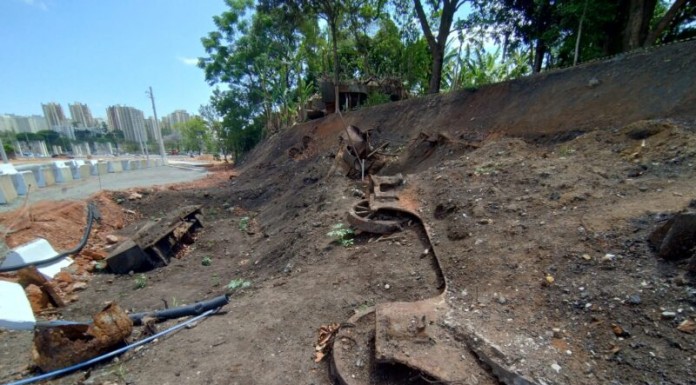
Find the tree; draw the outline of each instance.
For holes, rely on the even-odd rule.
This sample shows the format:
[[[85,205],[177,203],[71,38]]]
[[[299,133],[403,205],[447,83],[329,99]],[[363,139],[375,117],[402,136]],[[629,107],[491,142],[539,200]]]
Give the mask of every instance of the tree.
[[[205,121],[200,117],[196,116],[186,122],[178,124],[178,128],[182,136],[182,143],[185,149],[189,151],[195,151],[201,154],[205,150],[210,148],[211,144],[211,136],[207,126],[206,126]]]
[[[414,0],[414,4],[416,13],[432,57],[432,66],[428,92],[432,94],[440,91],[445,51],[447,40],[451,31],[455,13],[465,2],[465,0],[444,0],[430,1],[427,3],[430,7],[431,15],[439,15],[439,20],[434,20],[431,22],[420,0]],[[437,36],[433,35],[433,30],[437,28]]]

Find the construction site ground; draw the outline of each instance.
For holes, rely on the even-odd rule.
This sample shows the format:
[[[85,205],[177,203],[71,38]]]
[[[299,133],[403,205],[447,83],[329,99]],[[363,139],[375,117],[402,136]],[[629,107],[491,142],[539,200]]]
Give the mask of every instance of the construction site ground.
[[[482,88],[392,103],[300,124],[272,136],[258,146],[234,169],[218,165],[209,176],[194,183],[129,191],[102,192],[93,197],[103,216],[62,285],[70,299],[67,307],[43,311],[38,317],[85,321],[111,301],[130,311],[137,312],[196,302],[222,294],[232,279],[248,280],[252,286],[236,291],[222,313],[103,364],[49,382],[59,384],[334,384],[327,359],[314,361],[317,330],[323,325],[345,322],[357,313],[390,302],[411,302],[442,295],[449,309],[445,319],[433,320],[455,331],[472,329],[500,352],[507,367],[535,384],[695,384],[696,335],[690,325],[696,316],[696,278],[686,270],[687,262],[658,259],[646,238],[670,214],[696,207],[696,42],[688,42]],[[340,167],[338,138],[348,123],[369,131],[374,144],[389,143],[382,151],[386,164],[379,175],[402,174],[405,182],[398,198],[430,229],[428,235],[415,217],[401,216],[403,230],[385,236],[360,232],[346,248],[327,235],[334,225],[346,223],[346,212],[363,198],[368,186],[359,179],[348,179]],[[168,266],[141,274],[117,275],[95,271],[110,236],[139,219],[157,219],[178,206],[203,205],[204,227]],[[0,217],[10,248],[42,235],[61,251],[77,245],[85,223],[85,201],[36,203]],[[0,383],[32,375],[32,333],[0,331]],[[364,383],[439,384],[410,367],[384,364]],[[451,384],[487,384],[490,367],[483,365]],[[462,360],[471,353],[462,342]]]

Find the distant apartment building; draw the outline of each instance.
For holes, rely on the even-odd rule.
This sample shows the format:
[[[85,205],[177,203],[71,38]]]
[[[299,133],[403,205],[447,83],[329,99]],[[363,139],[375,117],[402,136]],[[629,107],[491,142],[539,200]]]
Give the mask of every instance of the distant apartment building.
[[[93,117],[89,108],[86,104],[76,102],[73,104],[68,104],[72,121],[74,123],[76,123],[77,128],[91,128],[96,127],[96,123]]]
[[[35,133],[44,130],[48,130],[49,128],[45,118],[37,115],[27,116],[22,116],[11,114],[6,115],[0,115],[0,131],[6,131],[18,133]]]
[[[134,142],[146,142],[148,139],[148,133],[146,129],[144,114],[142,111],[132,107],[116,105],[108,107],[106,112],[109,125],[112,130],[121,130],[124,134],[125,139]]]
[[[184,110],[175,110],[175,111],[166,116],[165,119],[169,128],[175,128],[179,124],[188,122],[191,118],[190,114],[189,114]]]
[[[49,127],[53,129],[56,127],[62,127],[68,125],[68,120],[64,113],[61,105],[57,103],[47,103],[42,105],[42,109],[46,120]]]

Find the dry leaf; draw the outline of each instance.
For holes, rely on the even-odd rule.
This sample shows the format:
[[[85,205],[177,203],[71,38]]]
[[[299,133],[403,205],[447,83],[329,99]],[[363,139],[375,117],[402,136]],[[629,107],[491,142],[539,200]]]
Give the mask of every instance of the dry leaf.
[[[323,325],[319,328],[318,333],[317,342],[315,345],[315,362],[320,362],[327,355],[331,348],[331,344],[336,334],[340,329],[341,325],[338,323],[333,323],[328,325]]]
[[[690,319],[686,319],[677,326],[678,330],[685,333],[692,334],[696,331],[696,322]]]
[[[611,326],[613,333],[618,337],[629,337],[630,335],[630,333],[624,329],[619,325],[612,323]]]

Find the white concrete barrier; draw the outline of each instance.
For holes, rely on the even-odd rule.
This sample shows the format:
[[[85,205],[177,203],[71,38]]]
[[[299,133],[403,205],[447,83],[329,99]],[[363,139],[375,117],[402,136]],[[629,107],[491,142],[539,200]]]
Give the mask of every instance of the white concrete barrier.
[[[30,192],[37,190],[39,186],[36,180],[32,171],[29,170],[25,171],[21,171],[13,175],[11,175],[13,183],[18,195],[25,195]]]
[[[0,328],[15,330],[31,330],[34,328],[36,321],[28,299],[24,290],[20,284],[6,281],[0,281]]]
[[[163,164],[162,163],[161,159],[155,159],[155,167],[159,167]]]
[[[67,166],[65,161],[54,161],[51,167],[54,173],[56,183],[67,183],[73,180],[73,175],[71,170],[69,166]]]
[[[91,161],[90,168],[91,175],[95,176],[99,175],[103,175],[108,173],[108,166],[106,162]]]
[[[15,174],[18,172],[15,168],[13,164],[9,163],[0,163],[0,174],[11,174],[9,175]]]
[[[49,186],[57,184],[56,183],[55,176],[53,170],[49,167],[42,167],[40,168],[42,175],[43,173],[43,178],[45,182],[45,186]]]
[[[0,174],[0,204],[6,204],[10,203],[16,199],[18,195],[13,182],[13,176],[8,174]]]
[[[90,174],[91,175],[90,165],[86,164],[82,164],[82,165],[77,166],[77,171],[81,179],[84,179],[89,178]]]
[[[148,165],[146,160],[143,159],[139,160],[140,164],[140,165],[139,169],[144,169],[148,168]]]
[[[37,263],[56,257],[58,254],[52,247],[48,241],[42,238],[38,238],[30,242],[22,245],[14,249],[8,253],[5,260],[0,266],[4,268],[10,268],[26,264]],[[52,279],[63,268],[69,266],[74,262],[70,257],[64,257],[53,262],[43,265],[37,266],[37,270],[48,279]]]
[[[130,161],[128,160],[121,160],[121,166],[123,171],[129,171],[131,170],[130,165]]]
[[[123,171],[121,161],[107,161],[107,171],[110,173],[119,173]]]
[[[138,160],[130,160],[129,163],[129,170],[136,170],[140,169],[141,164],[140,163]]]

